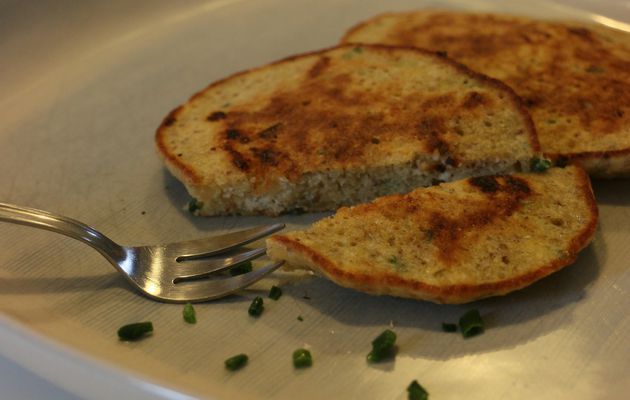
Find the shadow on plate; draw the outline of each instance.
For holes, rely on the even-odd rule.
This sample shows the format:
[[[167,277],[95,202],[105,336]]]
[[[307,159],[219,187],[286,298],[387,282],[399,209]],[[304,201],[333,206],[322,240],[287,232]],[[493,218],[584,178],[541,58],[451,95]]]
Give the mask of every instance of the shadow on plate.
[[[60,277],[22,277],[0,278],[0,292],[4,294],[25,294],[23,295],[69,292],[76,292],[93,291],[105,287],[127,287],[131,290],[133,290],[130,286],[119,273],[113,272],[109,274],[58,278]]]
[[[630,206],[630,179],[614,179],[606,180],[603,179],[599,180],[593,180],[592,183],[593,189],[597,203],[603,205]]]
[[[327,318],[332,318],[343,326],[374,327],[375,335],[392,325],[394,330],[399,329],[399,353],[414,357],[437,359],[445,359],[515,347],[540,337],[571,323],[573,309],[588,297],[588,286],[598,277],[600,265],[604,265],[605,252],[601,244],[590,246],[581,253],[577,262],[524,289],[503,296],[486,299],[463,305],[441,305],[428,302],[384,296],[373,296],[340,287],[324,279],[315,278],[299,281],[284,287],[285,292],[301,303],[300,308],[313,307]],[[464,340],[460,333],[446,333],[442,331],[442,322],[457,323],[460,316],[470,309],[479,309],[487,329],[485,334]],[[356,348],[336,349],[323,327],[318,334],[318,326],[313,326],[314,332],[307,340],[315,347],[332,351],[365,351],[370,343],[356,343]]]
[[[57,277],[22,277],[0,278],[0,293],[10,295],[23,295],[79,293],[91,299],[107,296],[106,291],[117,290],[123,290],[137,296],[145,298],[156,304],[166,304],[146,297],[129,283],[122,275],[116,272],[99,275],[81,276],[61,278]],[[269,289],[262,289],[254,287],[248,289],[220,299],[202,303],[208,305],[215,305],[244,302],[249,303],[256,296],[266,297]]]

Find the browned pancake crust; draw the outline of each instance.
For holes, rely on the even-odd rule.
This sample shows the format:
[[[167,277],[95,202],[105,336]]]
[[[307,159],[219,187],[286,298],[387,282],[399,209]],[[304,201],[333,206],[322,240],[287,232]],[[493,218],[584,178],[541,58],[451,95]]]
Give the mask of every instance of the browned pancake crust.
[[[455,93],[438,97],[427,94],[414,93],[401,100],[396,107],[383,106],[391,94],[357,90],[352,81],[360,78],[347,73],[337,74],[334,78],[318,79],[330,65],[329,51],[340,48],[352,51],[356,46],[348,45],[293,56],[262,67],[241,72],[213,83],[192,97],[189,103],[215,88],[249,73],[307,57],[318,57],[319,61],[312,66],[298,88],[272,94],[263,108],[248,107],[210,110],[204,115],[205,123],[222,132],[207,151],[225,151],[229,156],[231,165],[264,186],[264,181],[280,176],[295,180],[308,170],[322,170],[336,166],[350,167],[369,164],[379,146],[405,141],[429,154],[435,150],[454,167],[465,161],[449,146],[447,118],[455,114],[480,112],[495,100],[477,92],[472,92],[464,99],[457,98]],[[433,60],[505,93],[506,98],[521,114],[526,126],[526,134],[534,152],[538,152],[540,148],[532,122],[521,99],[507,86],[501,82],[473,71],[462,65],[433,52],[409,47],[400,47],[397,51],[416,52]],[[178,168],[187,181],[196,184],[204,184],[204,178],[197,170],[171,151],[168,144],[167,129],[178,122],[184,107],[178,107],[165,118],[156,133],[157,148],[167,160]],[[348,109],[387,109],[387,114],[380,111],[366,114],[349,113]],[[387,52],[393,51],[389,46],[371,45],[366,47],[372,50]],[[418,110],[424,111],[418,120]],[[435,168],[445,168],[436,163]]]
[[[388,293],[393,294],[398,292],[422,294],[416,297],[444,304],[458,304],[514,291],[525,287],[575,262],[578,253],[588,241],[579,238],[589,239],[596,228],[596,223],[592,223],[591,231],[586,230],[574,241],[571,255],[554,261],[526,274],[495,282],[476,284],[460,284],[445,286],[432,285],[421,281],[405,279],[398,275],[392,273],[370,274],[355,273],[341,269],[334,262],[296,240],[282,235],[273,239],[285,246],[289,251],[301,253],[315,263],[324,275],[329,276],[331,280],[369,293],[374,291],[374,287],[389,287]],[[413,297],[407,294],[403,297]]]
[[[360,24],[349,30],[341,42],[361,42],[361,30],[393,17],[398,21],[377,41],[393,45],[410,45],[440,51],[474,69],[501,80],[513,88],[524,100],[532,114],[544,152],[555,158],[576,159],[596,175],[630,175],[630,35],[599,27],[590,27],[578,22],[549,22],[505,15],[434,11],[429,10],[400,14],[383,14]]]
[[[269,240],[278,242],[290,252],[299,254],[324,275],[339,284],[372,293],[384,293],[425,299],[441,303],[460,303],[507,293],[524,287],[574,262],[578,254],[592,239],[597,227],[598,211],[588,175],[583,169],[577,168],[575,183],[589,210],[588,223],[572,237],[562,256],[527,273],[491,282],[445,285],[433,285],[420,280],[406,279],[396,272],[361,273],[342,268],[338,263],[292,237],[283,235],[276,235]],[[438,249],[438,258],[443,265],[454,267],[466,253],[465,248],[477,240],[476,231],[482,232],[485,226],[492,228],[494,224],[519,210],[533,191],[525,180],[509,176],[490,176],[468,179],[469,184],[478,188],[485,196],[485,200],[470,204],[470,211],[455,215],[448,210],[431,215],[429,226],[422,228],[419,232],[431,232],[432,242]],[[352,218],[359,218],[376,210],[398,222],[402,216],[413,220],[417,214],[418,200],[406,195],[378,199],[373,203],[357,206],[352,209]],[[440,202],[439,197],[433,201]]]

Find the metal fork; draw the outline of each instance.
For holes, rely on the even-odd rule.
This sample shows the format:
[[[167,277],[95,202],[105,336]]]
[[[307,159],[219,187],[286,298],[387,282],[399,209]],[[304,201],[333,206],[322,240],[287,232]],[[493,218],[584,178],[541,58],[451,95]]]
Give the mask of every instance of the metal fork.
[[[283,262],[277,262],[235,277],[211,279],[200,279],[263,255],[266,250],[262,248],[243,251],[240,247],[284,228],[284,224],[273,224],[203,239],[151,246],[128,247],[117,244],[100,232],[76,220],[49,212],[4,203],[0,203],[0,221],[15,223],[43,229],[62,234],[78,240],[91,246],[107,259],[133,286],[145,295],[156,300],[168,302],[198,302],[220,298],[251,285],[281,266]]]

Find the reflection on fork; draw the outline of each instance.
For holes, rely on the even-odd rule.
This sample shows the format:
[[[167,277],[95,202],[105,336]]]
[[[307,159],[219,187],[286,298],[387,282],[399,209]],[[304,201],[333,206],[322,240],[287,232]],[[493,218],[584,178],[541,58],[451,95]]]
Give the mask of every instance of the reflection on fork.
[[[229,269],[238,264],[252,260],[265,254],[265,248],[245,249],[240,247],[285,228],[283,224],[273,224],[202,239],[161,245],[132,247],[119,245],[98,231],[76,220],[44,211],[4,203],[0,203],[0,221],[15,223],[47,230],[62,234],[78,240],[91,246],[107,259],[133,286],[152,299],[168,302],[197,302],[221,298],[253,284],[281,266],[282,262],[273,263],[247,273],[228,278],[206,279],[209,275]]]

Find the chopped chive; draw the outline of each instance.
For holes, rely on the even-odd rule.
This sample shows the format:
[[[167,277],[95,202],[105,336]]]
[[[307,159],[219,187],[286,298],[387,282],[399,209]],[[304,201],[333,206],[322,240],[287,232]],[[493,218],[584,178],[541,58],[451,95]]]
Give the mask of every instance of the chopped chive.
[[[255,297],[250,306],[248,310],[249,315],[257,317],[261,315],[264,309],[263,300],[260,296],[256,296],[258,297]]]
[[[297,318],[297,320],[301,322],[305,320],[303,318],[300,314]]]
[[[484,332],[484,324],[478,310],[474,309],[467,312],[459,318],[459,327],[461,331],[464,338],[468,338],[480,334]]]
[[[396,335],[392,330],[387,329],[372,341],[372,350],[367,356],[368,362],[379,362],[386,358],[390,358],[394,353],[395,347]]]
[[[252,263],[251,261],[247,261],[238,264],[230,269],[229,271],[231,276],[235,276],[244,274],[252,271],[253,267],[252,268]]]
[[[427,400],[428,398],[428,392],[416,381],[418,380],[414,380],[407,388],[408,396],[408,400]]]
[[[198,201],[196,198],[192,198],[188,203],[188,207],[187,205],[188,211],[192,214],[194,214],[203,207],[203,202]]]
[[[231,371],[235,371],[245,366],[248,360],[248,356],[245,354],[239,354],[225,360],[225,368]]]
[[[183,309],[183,318],[187,323],[194,324],[196,323],[196,313],[194,308],[192,304],[190,303],[186,303]]]
[[[293,364],[295,368],[301,368],[310,367],[312,364],[312,358],[311,354],[308,350],[304,349],[299,349],[294,351],[292,356],[293,360]]]
[[[457,330],[457,325],[453,323],[444,323],[443,321],[442,326],[442,330],[445,332],[456,332]]]
[[[530,163],[530,167],[533,171],[538,172],[543,172],[550,168],[551,166],[551,161],[546,159],[536,158],[532,158]]]
[[[274,300],[278,300],[282,295],[282,290],[278,287],[274,285],[275,286],[272,286],[268,295],[268,297]]]
[[[120,340],[127,341],[135,341],[140,339],[149,333],[153,332],[153,326],[151,322],[140,322],[138,323],[134,323],[123,326],[118,330],[118,335]]]
[[[402,271],[406,270],[406,265],[396,256],[394,255],[388,258],[388,262],[391,264],[394,269]]]

